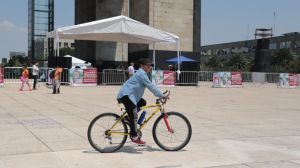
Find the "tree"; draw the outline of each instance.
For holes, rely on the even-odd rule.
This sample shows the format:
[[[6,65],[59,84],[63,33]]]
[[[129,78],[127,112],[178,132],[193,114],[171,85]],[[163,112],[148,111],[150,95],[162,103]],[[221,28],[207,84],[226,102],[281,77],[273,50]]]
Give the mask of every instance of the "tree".
[[[219,63],[216,57],[214,56],[213,56],[209,58],[206,63],[206,66],[214,70],[215,69],[219,66]]]
[[[250,71],[252,65],[252,61],[248,59],[244,56],[243,56],[240,54],[234,54],[226,63],[225,67],[230,71]]]
[[[64,47],[66,48],[60,48],[59,50],[60,54],[58,55],[62,56],[69,55],[74,56],[75,50],[74,49],[69,47]]]
[[[30,63],[28,57],[20,56],[22,55],[16,55],[18,56],[13,56],[8,62],[5,66],[6,67],[19,67],[26,66],[30,66]]]
[[[300,56],[295,54],[293,61],[291,62],[288,70],[290,71],[288,72],[296,73],[300,73]]]
[[[295,67],[296,69],[298,68],[294,66],[297,66],[297,58],[298,56],[291,50],[287,48],[285,48],[277,51],[272,57],[272,67],[273,71],[278,72],[288,72],[295,71]]]

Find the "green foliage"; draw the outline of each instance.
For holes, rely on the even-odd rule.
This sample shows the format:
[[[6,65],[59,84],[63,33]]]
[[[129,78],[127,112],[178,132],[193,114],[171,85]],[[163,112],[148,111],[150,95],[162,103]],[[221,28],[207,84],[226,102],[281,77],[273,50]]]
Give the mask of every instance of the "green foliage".
[[[217,59],[217,58],[213,56],[208,59],[205,63],[205,66],[206,70],[219,71],[250,71],[253,66],[253,61],[239,54],[236,54],[231,57],[232,58],[226,59]]]
[[[215,71],[248,71],[248,72],[252,71],[252,70],[254,66],[254,60],[252,60],[240,54],[236,54],[231,57],[227,59],[219,59],[215,56],[213,56],[209,57],[202,65],[201,64],[202,70]],[[283,72],[300,73],[300,56],[296,54],[292,51],[292,50],[284,48],[286,49],[281,49],[276,52],[272,57],[272,71],[275,72]]]
[[[8,67],[19,67],[26,66],[30,66],[30,63],[28,57],[18,56],[13,56],[8,62],[8,63],[3,66]]]
[[[74,56],[75,50],[72,48],[67,47],[63,48],[60,48],[59,51],[60,52],[59,55],[62,56],[69,55]]]
[[[216,57],[214,56],[213,56],[209,58],[205,65],[209,68],[213,68],[212,69],[219,67],[219,63],[220,64]]]
[[[253,64],[251,60],[249,59],[248,59],[240,54],[236,54],[234,55],[226,62],[226,66],[229,72],[230,71],[250,71],[251,68]]]
[[[272,71],[275,72],[290,72],[299,73],[300,71],[300,67],[299,69],[300,63],[300,59],[298,55],[297,55],[291,50],[287,48],[285,48],[277,51],[272,57]]]

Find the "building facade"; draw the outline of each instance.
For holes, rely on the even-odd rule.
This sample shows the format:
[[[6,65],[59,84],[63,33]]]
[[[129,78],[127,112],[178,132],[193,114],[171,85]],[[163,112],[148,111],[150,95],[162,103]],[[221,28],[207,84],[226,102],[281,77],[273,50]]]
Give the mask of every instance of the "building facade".
[[[82,0],[75,0],[75,24],[78,24],[120,15],[125,15],[131,18],[156,28],[178,35],[180,38],[180,48],[183,53],[195,60],[200,61],[200,52],[201,46],[200,42],[201,22],[200,18],[201,8],[201,0],[188,0],[184,1],[168,0],[95,0],[88,1]],[[127,67],[128,62],[137,62],[138,59],[142,57],[147,57],[152,58],[153,50],[153,45],[137,44],[127,44],[115,42],[91,41],[75,41],[75,52],[77,57],[90,62],[95,66],[101,69],[108,68],[113,68],[119,66]],[[175,44],[160,44],[155,46],[156,64],[158,68],[163,69],[168,68],[164,60],[177,56]]]
[[[255,58],[255,53],[257,45],[257,41],[258,40],[255,39],[251,40],[241,41],[235,42],[218,44],[203,46],[201,48],[201,53],[202,61],[205,61],[211,57],[216,57],[220,59],[225,59],[229,58],[235,54],[241,54],[241,55],[249,58],[254,60]],[[276,36],[269,39],[269,45],[268,49],[270,50],[270,54],[272,55],[277,51],[284,48],[288,48],[292,50],[298,55],[300,55],[300,33],[298,32],[290,32],[292,33],[288,33],[281,35],[283,36]]]
[[[28,0],[28,56],[31,61],[39,60],[43,60],[45,59],[44,50],[45,52],[44,42],[46,35],[47,32],[54,30],[54,0]],[[54,56],[53,47],[53,39],[49,39],[48,43],[47,44],[48,55],[50,56]]]
[[[9,52],[9,57],[10,59],[15,56],[19,56],[26,57],[26,53],[24,52]]]
[[[59,44],[58,42],[58,47],[56,47],[60,49],[63,48],[70,48],[75,49],[75,41],[70,39],[60,39]],[[44,52],[47,58],[48,54],[48,45],[46,40],[47,40],[49,39],[45,38],[44,45],[44,50],[45,50]],[[55,43],[54,43],[54,47],[55,49],[57,44]]]

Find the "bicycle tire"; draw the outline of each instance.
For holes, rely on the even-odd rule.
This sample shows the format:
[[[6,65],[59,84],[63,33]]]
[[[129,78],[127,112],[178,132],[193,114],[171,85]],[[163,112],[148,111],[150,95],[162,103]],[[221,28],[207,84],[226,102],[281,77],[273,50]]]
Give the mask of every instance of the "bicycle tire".
[[[167,118],[170,128],[174,131],[173,133],[169,132],[164,121],[164,114],[158,117],[153,126],[152,132],[155,143],[161,148],[167,151],[176,151],[180,150],[186,146],[189,142],[191,138],[192,134],[192,129],[191,125],[189,121],[185,116],[180,113],[176,112],[166,112]],[[166,143],[168,142],[163,142],[162,138],[166,137],[167,139],[169,135],[169,137],[174,140],[177,139],[176,135],[174,134],[178,134],[180,133],[184,134],[184,138],[183,138],[182,142],[179,143],[171,146],[173,142],[169,142],[169,144]],[[179,124],[174,121],[176,120],[180,121],[183,126],[186,126],[186,133],[182,133],[177,124]],[[161,126],[163,130],[158,130],[158,126],[159,127]],[[160,134],[162,135],[160,137],[159,133]],[[164,133],[161,132],[164,131]]]
[[[105,132],[114,124],[116,120],[120,118],[120,116],[114,113],[103,113],[94,118],[91,122],[88,128],[87,134],[90,145],[96,150],[102,153],[111,153],[116,151],[120,149],[125,143],[127,139],[127,135],[115,135],[114,138],[111,136],[113,135],[107,135]],[[121,120],[120,124],[116,126],[122,127],[119,129],[124,129],[123,131],[121,130],[120,132],[128,133],[128,129],[124,120]],[[116,146],[113,146],[112,140],[117,139],[120,138],[120,142],[117,143]],[[107,118],[112,121],[106,122],[106,126],[105,127],[99,125],[105,122],[104,119]],[[109,147],[105,147],[104,144],[99,146],[100,140],[104,140],[105,145],[107,143]],[[96,131],[96,137],[93,136],[94,131]],[[98,131],[100,130],[99,126],[100,128],[106,131]],[[95,130],[96,128],[94,127],[98,126],[97,130]],[[103,138],[98,138],[101,137]]]

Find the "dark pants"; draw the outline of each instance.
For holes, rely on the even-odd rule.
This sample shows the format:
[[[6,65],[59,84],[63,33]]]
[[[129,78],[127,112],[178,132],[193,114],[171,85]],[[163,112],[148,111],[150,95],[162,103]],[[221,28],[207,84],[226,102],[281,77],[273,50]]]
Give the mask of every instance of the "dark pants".
[[[142,98],[137,104],[137,106],[131,101],[127,95],[117,100],[121,103],[123,103],[126,109],[126,111],[129,117],[130,122],[129,124],[131,132],[130,133],[131,136],[137,136],[137,107],[139,111],[139,108],[146,105],[146,101]]]
[[[54,79],[52,79],[53,87],[53,94],[60,93],[60,80]]]
[[[33,75],[34,82],[33,85],[33,89],[36,89],[37,79],[38,79],[38,75]]]

